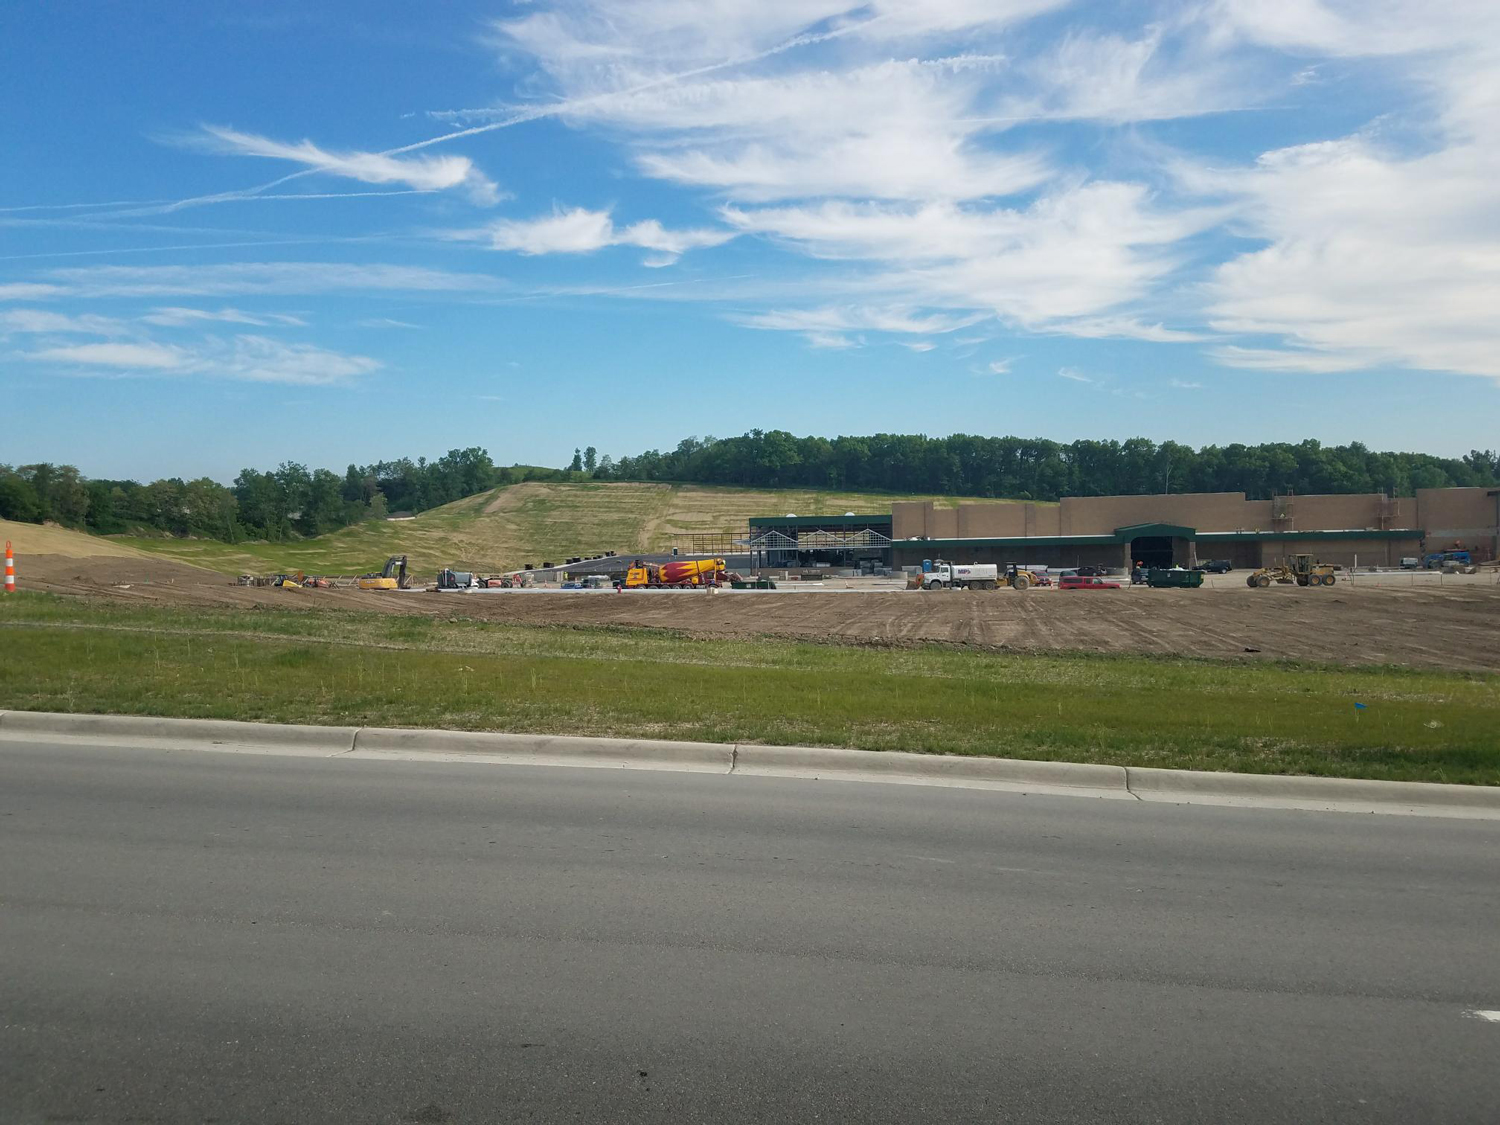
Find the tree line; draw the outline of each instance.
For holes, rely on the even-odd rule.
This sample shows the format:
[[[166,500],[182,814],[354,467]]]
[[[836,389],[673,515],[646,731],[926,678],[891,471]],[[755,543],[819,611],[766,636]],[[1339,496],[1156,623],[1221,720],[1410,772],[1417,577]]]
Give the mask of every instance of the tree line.
[[[1380,492],[1407,497],[1419,488],[1496,485],[1500,480],[1500,462],[1495,451],[1474,451],[1458,459],[1417,453],[1372,451],[1359,442],[1333,447],[1318,442],[1210,445],[1199,448],[1145,439],[1061,442],[1013,437],[898,435],[799,437],[782,430],[753,430],[737,438],[686,438],[671,452],[652,450],[633,456],[600,459],[591,476],[606,480],[669,481],[776,488],[805,488],[935,494],[1051,501],[1070,496],[1239,491],[1255,500],[1288,493],[1337,494]]]
[[[1050,501],[1066,496],[1232,491],[1257,499],[1288,493],[1385,493],[1406,497],[1419,488],[1500,485],[1500,458],[1495,451],[1474,451],[1460,458],[1373,451],[1358,443],[1328,447],[1316,441],[1194,447],[1148,440],[1059,442],[1011,437],[892,435],[801,439],[783,430],[753,430],[737,438],[686,438],[668,453],[652,450],[633,456],[599,456],[594,446],[576,450],[566,469],[496,465],[483,448],[456,449],[433,461],[409,458],[348,466],[344,474],[288,461],[271,470],[243,469],[228,487],[210,479],[165,478],[151,482],[84,478],[73,465],[0,465],[0,519],[54,523],[99,534],[150,533],[239,541],[250,539],[273,541],[318,535],[365,520],[423,511],[497,487],[529,480],[652,481],[988,497]]]
[[[300,536],[315,536],[368,519],[383,519],[396,512],[416,513],[503,485],[525,481],[571,479],[567,471],[530,466],[496,466],[486,450],[477,447],[450,451],[436,460],[404,458],[361,466],[350,464],[342,476],[331,470],[288,461],[271,470],[243,469],[229,487],[206,477],[193,480],[166,478],[143,484],[133,480],[87,479],[73,466],[44,463],[16,466],[0,464],[0,518],[24,522],[50,522],[98,534],[153,533],[236,542],[252,539],[281,541]]]

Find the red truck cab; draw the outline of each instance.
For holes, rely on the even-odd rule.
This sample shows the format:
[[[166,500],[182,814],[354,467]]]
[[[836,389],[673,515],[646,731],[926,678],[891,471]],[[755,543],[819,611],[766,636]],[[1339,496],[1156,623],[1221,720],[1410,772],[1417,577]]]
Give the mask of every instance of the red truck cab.
[[[1059,589],[1120,589],[1120,583],[1095,576],[1073,575],[1065,575],[1060,578]]]

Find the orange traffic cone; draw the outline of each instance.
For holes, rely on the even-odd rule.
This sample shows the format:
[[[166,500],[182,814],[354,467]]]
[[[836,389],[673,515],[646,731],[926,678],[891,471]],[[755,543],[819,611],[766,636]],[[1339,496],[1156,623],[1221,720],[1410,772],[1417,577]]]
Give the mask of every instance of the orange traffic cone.
[[[4,591],[12,594],[16,590],[15,579],[14,556],[11,542],[6,540],[4,556]]]

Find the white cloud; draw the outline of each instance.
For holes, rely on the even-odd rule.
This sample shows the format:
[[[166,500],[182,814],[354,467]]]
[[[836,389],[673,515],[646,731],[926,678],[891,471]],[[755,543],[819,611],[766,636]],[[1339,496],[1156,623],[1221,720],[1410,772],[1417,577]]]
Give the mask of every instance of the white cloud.
[[[999,96],[994,113],[999,119],[1017,123],[1056,120],[1090,120],[1115,125],[1201,116],[1255,104],[1270,96],[1269,83],[1250,62],[1225,52],[1228,45],[1188,8],[1172,19],[1151,23],[1135,35],[1071,29],[1046,49],[1020,62],[1015,78]]]
[[[1202,341],[1207,338],[1204,334],[1180,329],[1169,328],[1160,323],[1146,323],[1137,317],[1115,316],[1072,319],[1060,329],[1068,335],[1089,338],[1115,338],[1132,339],[1160,343],[1177,343]]]
[[[624,150],[620,168],[690,189],[716,209],[721,223],[671,230],[655,219],[619,224],[609,210],[572,207],[452,234],[514,253],[582,255],[628,245],[652,268],[744,235],[768,244],[754,280],[709,279],[675,290],[578,284],[571,291],[721,301],[747,326],[798,333],[818,347],[857,347],[885,332],[916,352],[934,335],[988,318],[1001,331],[1210,346],[1209,355],[1226,366],[1311,372],[1406,367],[1500,376],[1493,321],[1500,298],[1500,3],[1462,0],[1415,9],[1409,0],[1171,0],[1100,16],[1100,7],[1033,0],[542,0],[493,25],[523,105],[463,114],[487,123],[385,152],[339,151],[216,127],[202,134],[220,151],[292,161],[300,171],[419,191],[468,191],[493,200],[496,190],[467,156],[415,154],[435,144],[544,117],[602,134]],[[402,266],[265,263],[56,271],[0,287],[0,300],[393,291],[486,292],[502,287],[495,278]],[[1271,100],[1289,112],[1252,130],[1138,130],[1120,127],[1258,106]],[[277,323],[270,314],[163,308],[145,317],[148,324]],[[1293,113],[1309,143],[1234,155]],[[1369,125],[1344,137],[1306,133],[1368,106]],[[1166,152],[1162,136],[1214,153],[1212,163]],[[1067,7],[1057,19],[1027,27],[1030,17]],[[1338,116],[1303,111],[1337,99]],[[1092,122],[1062,134],[1057,121]]]
[[[1289,349],[1273,364],[1267,352],[1220,348],[1219,359],[1238,366],[1271,366],[1297,370],[1340,370],[1387,365],[1500,377],[1500,349],[1495,348],[1496,309],[1500,309],[1500,214],[1494,185],[1500,181],[1500,97],[1496,95],[1492,121],[1480,131],[1440,135],[1428,150],[1408,156],[1364,135],[1275,151],[1242,172],[1201,174],[1199,182],[1237,197],[1244,231],[1265,243],[1218,266],[1208,288],[1210,324],[1221,332],[1279,338]]]
[[[1202,208],[1168,211],[1141,184],[1091,183],[1064,189],[1020,209],[939,202],[911,205],[835,201],[785,208],[724,208],[725,220],[735,227],[792,244],[819,258],[876,261],[885,271],[866,280],[869,286],[905,296],[911,304],[991,311],[1010,325],[1036,331],[1070,332],[1076,324],[1080,335],[1167,339],[1172,332],[1111,311],[1145,299],[1179,264],[1170,247],[1210,225],[1218,213]]]
[[[1226,366],[1246,369],[1314,373],[1331,373],[1352,371],[1372,364],[1373,357],[1294,349],[1275,349],[1247,348],[1235,345],[1226,345],[1210,349],[1208,354],[1218,362]]]
[[[1073,367],[1063,366],[1057,372],[1057,376],[1064,379],[1077,382],[1089,384],[1096,382],[1096,380],[1090,377],[1085,375]]]
[[[344,384],[380,369],[383,364],[369,357],[345,354],[305,344],[290,345],[264,336],[240,335],[227,345],[211,349],[202,356],[199,369],[205,374],[238,380],[308,386]]]
[[[635,246],[656,251],[661,254],[674,258],[691,249],[704,248],[720,245],[736,237],[736,232],[711,229],[695,229],[667,230],[655,219],[634,223],[620,231],[617,240],[618,244]]]
[[[36,283],[2,283],[0,287],[0,300],[31,300],[48,298],[60,295],[63,291],[61,287],[52,284]]]
[[[124,343],[103,343],[54,347],[30,353],[27,358],[53,363],[67,363],[116,368],[162,370],[182,368],[186,361],[186,353],[179,349],[152,344]]]
[[[287,314],[251,314],[235,308],[224,308],[217,310],[208,310],[180,307],[159,307],[141,318],[145,322],[160,326],[177,327],[203,322],[223,322],[259,326],[278,324],[305,326],[306,320]]]
[[[811,347],[823,349],[846,349],[860,346],[859,342],[843,334],[819,331],[804,332],[804,337]]]
[[[924,353],[935,349],[937,345],[930,341],[918,341],[914,342],[902,342],[902,346],[914,352]]]
[[[1275,0],[1218,0],[1214,13],[1247,40],[1289,50],[1314,51],[1334,57],[1400,55],[1449,50],[1486,41],[1493,43],[1500,32],[1500,10],[1489,0],[1445,0],[1440,4],[1424,5],[1416,12],[1409,0]]]
[[[870,330],[890,333],[937,334],[949,332],[975,323],[981,316],[954,316],[946,314],[922,314],[910,308],[896,307],[846,306],[809,309],[776,310],[739,317],[739,322],[749,327],[777,330],[835,332]]]
[[[540,109],[575,126],[608,128],[646,175],[722,194],[727,224],[806,257],[848,263],[841,272],[822,271],[820,306],[883,302],[923,313],[990,312],[1013,330],[1174,344],[1245,334],[1284,346],[1218,348],[1220,362],[1326,370],[1388,365],[1500,374],[1492,311],[1500,305],[1500,210],[1493,203],[1500,153],[1500,7],[1491,0],[1454,0],[1415,12],[1409,0],[1216,0],[1155,5],[1135,21],[1101,20],[1079,5],[1046,41],[1013,34],[1029,17],[1064,6],[1047,0],[762,0],[556,0],[496,25],[504,51],[535,63],[534,89],[555,99]],[[1251,168],[1189,168],[1164,184],[1160,172],[1171,156],[1140,138],[1121,137],[1100,160],[1131,171],[1088,178],[1016,126],[1072,119],[1114,126],[1253,107],[1273,98],[1319,96],[1308,80],[1340,81],[1327,59],[1376,59],[1386,80],[1406,84],[1401,108],[1423,145],[1414,150],[1378,144],[1378,131],[1268,153]],[[1203,287],[1184,284],[1204,259],[1193,238],[1222,224],[1262,245],[1220,264]],[[751,326],[841,334],[874,328],[815,315],[779,311],[741,318]],[[571,213],[574,235],[601,246],[614,236],[599,212]],[[519,249],[546,231],[508,231]]]
[[[973,112],[964,106],[933,104],[898,116],[891,105],[852,108],[845,119],[837,115],[838,106],[817,105],[810,100],[801,105],[802,125],[776,130],[766,137],[705,141],[694,147],[671,146],[640,154],[636,163],[650,177],[719,190],[739,201],[760,202],[816,196],[845,196],[899,200],[942,199],[963,200],[1009,195],[1035,188],[1052,174],[1046,158],[1034,152],[989,152],[951,123]],[[735,91],[736,97],[747,97],[754,106],[755,91]]]
[[[289,143],[224,127],[204,125],[202,142],[220,152],[293,161],[310,170],[374,184],[400,183],[418,191],[440,191],[461,186],[476,203],[491,204],[499,199],[498,188],[477,170],[470,159],[459,155],[399,157],[381,153],[356,151],[332,152],[319,147],[309,140]]]
[[[679,0],[595,0],[564,4],[498,25],[507,54],[518,46],[533,59],[559,98],[549,109],[575,125],[600,124],[623,131],[647,175],[722,191],[736,200],[764,201],[830,194],[896,199],[938,198],[969,199],[1028,190],[1048,175],[1047,160],[1031,152],[995,152],[977,141],[994,127],[981,106],[986,86],[1010,64],[1001,55],[969,53],[966,38],[981,33],[992,35],[1033,14],[1059,6],[1061,0],[940,0],[858,3],[780,2],[683,4]],[[963,45],[963,52],[949,57],[912,57],[934,36]],[[837,58],[802,48],[838,41]]]
[[[1011,374],[1013,359],[1009,358],[1004,359],[996,360],[989,363],[987,369],[990,374]]]
[[[1188,390],[1201,390],[1204,386],[1201,382],[1189,381],[1174,378],[1170,380],[1169,385],[1175,389]]]
[[[361,319],[357,322],[357,326],[369,328],[391,328],[419,330],[424,326],[396,319],[383,317]]]
[[[645,264],[655,266],[670,264],[689,249],[716,246],[736,237],[735,231],[704,229],[667,230],[658,220],[646,220],[621,228],[616,227],[609,210],[597,211],[576,207],[568,209],[555,209],[550,215],[528,220],[501,220],[479,230],[455,232],[452,237],[487,240],[494,249],[534,256],[555,253],[587,254],[609,246],[632,246],[654,251]]]
[[[1207,318],[1217,332],[1272,338],[1279,347],[1219,347],[1210,353],[1225,365],[1270,370],[1328,372],[1392,366],[1500,377],[1500,350],[1495,347],[1495,310],[1500,307],[1500,209],[1495,204],[1500,157],[1500,4],[1467,0],[1427,6],[1419,13],[1395,0],[1290,0],[1274,5],[1222,0],[1217,9],[1236,35],[1290,51],[1346,58],[1373,57],[1404,94],[1403,114],[1348,136],[1271,150],[1247,168],[1182,164],[1176,169],[1188,190],[1219,194],[1235,207],[1237,232],[1261,244],[1217,266],[1207,289]]]
[[[86,344],[48,348],[27,354],[26,358],[47,363],[133,374],[169,374],[176,377],[197,376],[245,381],[308,386],[344,384],[380,369],[382,365],[370,357],[341,353],[306,344],[289,344],[260,335],[238,335],[228,340],[210,337],[189,346],[168,346],[149,342]]]
[[[137,297],[316,294],[335,292],[383,291],[480,291],[497,289],[501,284],[489,275],[451,272],[422,267],[373,263],[267,262],[205,265],[119,266],[74,267],[47,272],[47,284],[22,286],[35,291],[33,297]]]
[[[588,253],[612,244],[614,237],[613,224],[609,212],[574,208],[533,220],[501,220],[491,225],[486,232],[493,248],[530,255],[554,253]]]
[[[74,334],[112,336],[126,334],[126,325],[117,319],[89,314],[73,316],[44,310],[26,309],[0,311],[0,334],[10,333],[25,334]]]

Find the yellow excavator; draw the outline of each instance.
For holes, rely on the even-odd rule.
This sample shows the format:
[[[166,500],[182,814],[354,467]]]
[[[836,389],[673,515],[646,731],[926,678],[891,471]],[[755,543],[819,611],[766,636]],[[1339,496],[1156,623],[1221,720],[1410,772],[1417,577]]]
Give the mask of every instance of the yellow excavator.
[[[365,590],[385,590],[408,589],[411,585],[407,564],[407,556],[392,556],[386,562],[381,572],[362,575],[356,579],[356,587]]]

